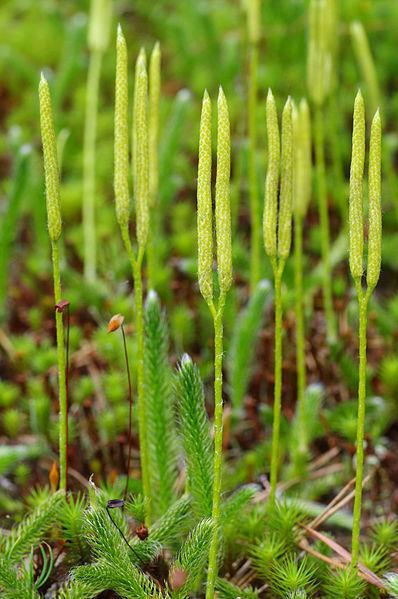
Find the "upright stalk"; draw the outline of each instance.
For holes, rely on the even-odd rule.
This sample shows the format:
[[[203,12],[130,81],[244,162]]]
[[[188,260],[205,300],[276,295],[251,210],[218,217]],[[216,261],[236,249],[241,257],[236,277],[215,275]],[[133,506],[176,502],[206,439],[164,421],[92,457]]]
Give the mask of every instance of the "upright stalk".
[[[148,432],[144,386],[144,326],[143,303],[142,266],[149,230],[148,145],[148,123],[147,119],[148,87],[145,53],[142,49],[136,63],[133,123],[133,164],[137,249],[134,253],[129,232],[130,206],[128,175],[129,148],[128,129],[128,71],[126,42],[119,25],[116,45],[117,53],[116,64],[115,107],[115,165],[114,182],[116,215],[120,228],[122,239],[130,261],[134,280],[135,310],[135,323],[137,346],[137,399],[141,468],[145,509],[145,522],[148,527],[151,521],[151,492],[148,441]]]
[[[66,380],[66,365],[65,346],[63,322],[63,316],[61,311],[55,310],[56,326],[57,352],[59,395],[59,442],[60,476],[60,489],[66,490],[67,486],[67,447],[68,441],[67,437],[68,433],[67,397]],[[51,245],[52,251],[53,276],[54,288],[54,295],[55,305],[61,301],[61,285],[60,274],[59,245],[58,241],[52,241]]]
[[[278,264],[276,260],[272,260],[272,265],[274,276],[275,298],[275,331],[274,354],[274,394],[273,417],[272,442],[270,474],[270,490],[269,501],[272,506],[275,502],[277,481],[278,477],[279,453],[280,423],[282,382],[282,305],[281,284],[285,261],[281,260]]]
[[[62,224],[60,204],[60,187],[56,140],[50,92],[47,81],[42,74],[39,86],[40,116],[41,131],[45,174],[47,215],[48,231],[51,242],[53,270],[54,292],[55,306],[61,302],[61,288],[59,250],[59,241],[62,231]],[[66,363],[62,311],[55,309],[56,321],[57,349],[59,409],[59,445],[60,467],[60,488],[65,491],[67,486],[67,444],[68,440],[67,427],[67,399],[66,376]]]
[[[96,156],[95,152],[97,123],[99,86],[102,58],[108,44],[112,9],[112,0],[91,0],[88,36],[88,45],[90,53],[86,95],[86,109],[84,134],[83,181],[83,225],[84,247],[84,275],[87,282],[94,283],[96,276],[96,243],[95,220],[95,166]]]
[[[98,95],[102,58],[102,51],[96,50],[91,53],[89,67],[86,95],[86,110],[84,136],[84,153],[83,162],[84,166],[83,179],[83,224],[84,246],[84,276],[88,282],[94,282],[96,277],[96,242],[95,219],[95,165],[96,157],[95,152],[97,123],[98,101]]]
[[[151,495],[150,472],[148,445],[148,428],[146,412],[145,390],[144,385],[144,322],[143,301],[142,270],[143,250],[140,248],[137,260],[133,266],[134,289],[135,303],[135,321],[137,345],[137,399],[138,419],[140,439],[140,445],[142,476],[145,506],[145,523],[149,527],[151,523]]]
[[[221,489],[222,455],[223,431],[223,409],[222,388],[223,380],[222,376],[223,354],[223,317],[225,302],[225,293],[221,293],[217,308],[212,310],[214,330],[214,343],[215,347],[214,364],[214,450],[213,481],[213,493],[212,516],[216,532],[213,536],[210,548],[208,571],[208,580],[206,594],[207,599],[214,598],[214,587],[217,574],[217,563],[219,540],[220,505]]]
[[[366,281],[366,290],[362,287],[364,238],[363,223],[363,178],[365,159],[365,141],[366,135],[364,102],[360,91],[358,91],[354,105],[351,166],[350,171],[349,226],[349,261],[351,273],[354,280],[358,299],[359,313],[359,370],[356,454],[356,477],[352,537],[352,565],[358,566],[363,477],[364,467],[364,442],[366,391],[366,377],[367,311],[369,299],[379,279],[381,263],[382,220],[381,209],[381,124],[379,112],[377,109],[372,122],[370,140],[368,180],[369,206],[368,227],[368,251]]]
[[[333,342],[336,338],[336,329],[333,308],[330,255],[330,236],[326,181],[324,147],[324,113],[322,107],[318,105],[315,109],[315,155],[319,213],[321,234],[321,251],[323,267],[323,295],[327,334],[329,341]]]
[[[357,288],[359,313],[359,372],[358,395],[357,429],[356,446],[356,475],[355,494],[353,514],[352,543],[352,565],[357,566],[359,555],[359,542],[361,513],[363,476],[364,466],[364,449],[363,442],[364,438],[365,420],[366,384],[366,370],[367,358],[366,354],[367,340],[367,312],[369,296],[370,296],[369,289],[364,293],[359,280],[356,285]]]
[[[260,36],[260,4],[259,0],[248,0],[247,7],[247,18],[249,57],[248,90],[248,136],[249,140],[248,163],[249,196],[251,224],[251,252],[250,275],[250,286],[253,291],[261,277],[261,235],[260,202],[258,186],[256,159],[257,141],[258,68],[258,61],[259,51],[258,47]]]
[[[214,303],[213,280],[213,227],[211,173],[212,154],[211,141],[211,100],[206,90],[203,97],[200,127],[197,196],[198,269],[198,277],[200,290],[210,310],[214,325],[214,344],[215,348],[214,365],[214,441],[212,517],[214,526],[210,547],[206,592],[206,599],[213,599],[217,572],[217,564],[220,536],[220,504],[222,477],[223,406],[222,395],[223,331],[223,318],[226,295],[232,284],[232,255],[230,199],[230,128],[228,106],[221,86],[218,99],[217,165],[215,204],[215,222],[217,249],[217,266],[219,289],[218,303]]]
[[[260,279],[261,265],[260,257],[261,245],[261,231],[260,210],[256,164],[257,128],[256,118],[257,112],[257,89],[258,47],[257,42],[251,42],[249,53],[249,83],[248,106],[248,123],[249,145],[248,167],[249,181],[249,192],[251,223],[251,252],[250,275],[250,286],[253,290]]]
[[[302,218],[299,214],[295,213],[294,225],[295,235],[294,253],[295,261],[295,307],[296,329],[296,357],[297,379],[297,395],[298,417],[301,435],[305,434],[302,420],[303,416],[303,403],[306,384],[305,347],[304,316],[303,311],[303,241],[302,235],[303,225]],[[305,450],[305,440],[301,445],[300,449]]]

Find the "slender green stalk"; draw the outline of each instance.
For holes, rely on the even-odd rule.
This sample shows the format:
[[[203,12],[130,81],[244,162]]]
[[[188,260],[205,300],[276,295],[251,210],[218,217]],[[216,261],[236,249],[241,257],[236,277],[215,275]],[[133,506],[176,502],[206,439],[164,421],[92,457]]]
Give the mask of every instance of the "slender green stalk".
[[[60,489],[66,490],[67,486],[67,433],[68,425],[66,383],[66,362],[64,336],[63,317],[61,311],[55,310],[56,326],[57,351],[59,394],[59,437],[60,471]],[[55,304],[58,304],[62,298],[61,293],[60,267],[59,254],[59,245],[58,241],[51,241],[52,252],[54,295]]]
[[[223,318],[226,293],[221,292],[218,303],[217,310],[213,312],[215,354],[214,359],[214,402],[215,406],[214,417],[214,433],[213,494],[212,519],[216,527],[212,539],[210,547],[208,573],[206,595],[206,599],[214,598],[214,587],[217,574],[217,562],[219,543],[219,533],[218,529],[220,518],[221,481],[222,459],[223,421],[223,408],[222,391],[223,379],[222,375],[223,355]]]
[[[282,277],[285,261],[282,259],[278,264],[275,258],[272,262],[274,276],[275,298],[275,335],[274,358],[274,394],[273,417],[272,442],[271,454],[270,477],[270,491],[269,500],[271,505],[275,504],[276,489],[278,473],[279,459],[280,422],[281,406],[282,378],[282,304],[281,287]]]
[[[325,116],[321,106],[316,106],[315,111],[315,162],[318,199],[318,204],[321,234],[321,251],[323,267],[323,293],[326,324],[328,340],[332,342],[336,339],[336,330],[335,319],[333,307],[330,255],[330,230],[327,197],[324,146],[324,120]]]
[[[40,116],[46,187],[46,197],[48,228],[49,236],[51,241],[52,255],[55,305],[61,301],[61,287],[59,253],[59,241],[62,231],[62,226],[60,204],[60,189],[58,159],[50,92],[47,81],[42,74],[39,86]],[[66,377],[66,361],[64,341],[64,334],[62,316],[62,312],[55,310],[56,318],[57,351],[58,369],[59,419],[59,445],[60,467],[60,488],[66,491],[67,483],[67,400]]]
[[[96,278],[96,243],[95,220],[95,176],[97,116],[98,112],[98,98],[102,59],[108,43],[112,8],[112,0],[91,0],[91,4],[88,37],[88,44],[90,52],[89,66],[86,93],[86,110],[84,136],[83,165],[83,225],[84,247],[84,274],[86,281],[92,283]]]
[[[95,218],[95,163],[96,159],[95,154],[98,104],[98,95],[102,58],[102,51],[93,51],[90,58],[87,84],[86,99],[86,111],[84,135],[84,152],[83,161],[84,165],[83,180],[83,224],[84,246],[84,273],[85,277],[88,282],[94,282],[96,277],[96,241]]]
[[[260,200],[258,186],[256,161],[257,141],[257,131],[258,65],[258,59],[259,51],[258,46],[260,34],[259,30],[260,18],[260,5],[258,0],[248,0],[249,65],[248,84],[248,133],[249,141],[248,164],[249,192],[251,223],[251,252],[250,275],[250,285],[252,290],[255,288],[261,277],[261,231],[260,208]]]
[[[303,411],[302,409],[306,384],[305,347],[304,315],[303,306],[303,226],[302,217],[296,213],[294,218],[295,240],[294,246],[295,268],[295,307],[296,329],[296,356],[297,378],[297,400],[299,419]]]
[[[355,496],[353,514],[352,543],[352,565],[357,566],[359,555],[359,543],[361,514],[362,494],[362,488],[364,465],[364,442],[366,390],[366,370],[367,358],[366,354],[367,340],[367,316],[368,302],[370,295],[369,289],[364,292],[359,281],[356,286],[358,296],[359,316],[359,372],[358,395],[357,429],[356,448],[356,477]]]

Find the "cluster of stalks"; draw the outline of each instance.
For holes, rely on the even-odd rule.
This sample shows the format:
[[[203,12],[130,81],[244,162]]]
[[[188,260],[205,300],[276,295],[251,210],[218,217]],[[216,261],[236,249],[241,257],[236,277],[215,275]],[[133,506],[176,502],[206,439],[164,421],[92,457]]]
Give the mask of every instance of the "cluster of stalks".
[[[157,145],[158,141],[158,112],[160,88],[160,47],[156,45],[151,56],[149,87],[145,51],[141,50],[136,62],[131,146],[136,243],[134,248],[130,235],[131,204],[129,187],[130,155],[127,46],[119,25],[116,46],[114,185],[116,214],[123,242],[131,264],[134,286],[137,353],[137,401],[142,481],[145,506],[145,522],[148,527],[152,519],[151,501],[152,495],[148,443],[148,425],[144,384],[143,263],[149,242],[150,254],[155,250],[150,242],[150,218],[158,193]],[[291,246],[292,218],[294,214],[298,395],[298,415],[303,420],[304,393],[306,388],[303,300],[303,224],[311,194],[311,137],[309,109],[305,99],[296,108],[289,97],[282,112],[280,135],[277,109],[273,93],[269,90],[266,103],[268,154],[263,220],[263,237],[265,252],[271,262],[275,291],[275,375],[269,503],[275,505],[280,455],[280,429],[282,390],[282,277]],[[213,464],[212,529],[208,568],[206,598],[214,597],[220,541],[220,503],[222,483],[223,400],[223,321],[226,298],[233,281],[232,266],[230,197],[230,127],[227,101],[220,86],[217,107],[217,158],[214,217],[212,197],[212,146],[211,99],[206,91],[203,97],[200,127],[197,197],[198,275],[200,291],[210,310],[214,327],[214,460]],[[352,540],[352,564],[358,564],[361,503],[364,462],[364,431],[366,388],[366,334],[368,302],[379,278],[381,257],[381,213],[380,202],[381,128],[379,112],[375,114],[371,129],[368,179],[369,201],[368,254],[366,289],[362,287],[364,234],[362,185],[365,155],[365,114],[362,96],[359,91],[355,101],[349,203],[350,267],[357,291],[359,310],[359,381],[358,394],[357,469]],[[310,11],[309,84],[315,111],[315,150],[324,273],[323,288],[329,340],[335,336],[329,251],[329,228],[326,197],[323,124],[328,72],[332,52],[330,34],[326,32],[325,2],[312,0]],[[59,242],[62,231],[58,161],[49,87],[43,76],[39,87],[41,127],[45,169],[48,228],[52,251],[55,305],[61,305]],[[65,490],[67,483],[67,401],[66,368],[62,311],[56,310],[59,386],[59,423],[60,487]],[[252,78],[250,113],[250,180],[253,216],[256,211],[255,133],[256,91],[255,73],[257,57],[258,30],[251,26]],[[129,384],[130,415],[128,471],[130,462],[131,426],[131,385],[126,346],[125,347]],[[255,254],[252,254],[252,284],[258,277]],[[303,431],[300,450],[303,456],[307,453],[307,440]],[[212,270],[216,260],[217,281]],[[258,11],[257,2],[251,8]]]

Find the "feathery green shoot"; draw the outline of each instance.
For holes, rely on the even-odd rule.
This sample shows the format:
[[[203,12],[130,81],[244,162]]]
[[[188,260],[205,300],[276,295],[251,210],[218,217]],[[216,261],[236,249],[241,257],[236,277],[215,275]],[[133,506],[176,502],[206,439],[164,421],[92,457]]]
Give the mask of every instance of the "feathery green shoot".
[[[165,316],[162,312],[159,300],[155,292],[149,291],[145,306],[145,388],[147,405],[148,431],[148,446],[150,455],[153,502],[153,511],[158,516],[164,513],[173,501],[175,493],[174,486],[177,478],[176,455],[176,442],[173,417],[173,411],[171,389],[171,374],[168,362],[168,334]]]
[[[209,517],[211,513],[211,502],[213,481],[210,431],[205,408],[203,387],[198,370],[186,353],[181,361],[178,373],[177,386],[177,410],[183,447],[187,470],[187,491],[192,495],[194,511],[197,517]]]

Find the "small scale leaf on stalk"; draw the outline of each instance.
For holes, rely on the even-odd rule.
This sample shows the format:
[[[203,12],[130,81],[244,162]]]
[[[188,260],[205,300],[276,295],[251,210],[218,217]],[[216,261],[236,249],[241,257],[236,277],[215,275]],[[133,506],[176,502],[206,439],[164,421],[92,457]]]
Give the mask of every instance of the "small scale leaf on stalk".
[[[381,210],[381,122],[379,110],[377,110],[372,122],[370,142],[368,183],[369,195],[369,221],[368,244],[367,283],[369,289],[373,290],[377,283],[380,274],[381,260],[382,217]]]
[[[57,241],[61,235],[62,225],[60,203],[60,187],[56,140],[54,126],[51,98],[48,82],[42,73],[39,88],[40,114],[41,132],[43,151],[45,175],[47,215],[49,235],[52,241]]]
[[[265,189],[263,231],[265,250],[266,254],[270,257],[275,257],[277,253],[277,223],[278,201],[279,174],[280,164],[280,142],[277,112],[275,100],[270,88],[267,95],[266,108],[267,134],[268,144],[268,162]]]
[[[354,106],[352,144],[352,153],[350,175],[349,227],[349,260],[351,272],[354,279],[361,279],[363,271],[363,247],[364,243],[363,236],[363,178],[365,155],[365,111],[363,98],[359,89],[356,96]]]
[[[199,155],[197,189],[197,224],[198,246],[198,277],[200,290],[204,299],[208,302],[213,301],[213,275],[212,271],[213,259],[213,240],[212,217],[211,176],[212,153],[211,148],[211,100],[206,90],[203,95],[201,118],[200,122]]]
[[[290,96],[286,101],[282,116],[281,153],[280,195],[278,221],[278,256],[282,258],[287,258],[290,251],[292,223],[291,224],[292,206],[293,176],[293,136],[292,113],[292,102]]]
[[[226,293],[232,284],[232,258],[231,235],[230,194],[230,128],[227,102],[222,88],[220,87],[218,99],[218,115],[217,168],[215,210],[216,233],[217,243],[217,266],[220,289]]]

